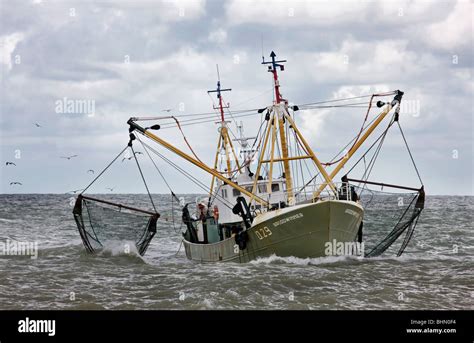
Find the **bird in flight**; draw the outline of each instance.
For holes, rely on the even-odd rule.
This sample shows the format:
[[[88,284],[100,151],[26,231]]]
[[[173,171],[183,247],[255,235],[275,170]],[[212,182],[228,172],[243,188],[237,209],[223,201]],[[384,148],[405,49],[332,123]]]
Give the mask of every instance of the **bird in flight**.
[[[129,157],[124,157],[122,160],[123,163],[125,160],[131,160],[133,157],[133,155]],[[134,153],[135,155],[139,154],[143,154],[142,152],[138,151]]]
[[[10,182],[10,185],[22,185],[22,183],[18,182]]]
[[[6,166],[11,165],[17,166],[16,165],[16,164],[12,162],[6,162]]]
[[[75,195],[75,193],[83,190],[84,189],[77,189],[79,190],[75,190],[66,192],[66,194],[70,193],[74,193]]]
[[[40,124],[36,123],[35,122],[35,126],[38,127],[42,127]]]
[[[89,173],[90,173],[94,174],[94,170],[90,169],[86,172]]]
[[[77,155],[73,155],[69,156],[61,156],[60,158],[68,159],[69,160],[73,158],[79,156]]]
[[[170,113],[169,112],[173,110],[171,109],[164,109],[161,111],[166,112]]]
[[[106,189],[112,192],[114,189],[115,188],[112,188],[106,187]]]

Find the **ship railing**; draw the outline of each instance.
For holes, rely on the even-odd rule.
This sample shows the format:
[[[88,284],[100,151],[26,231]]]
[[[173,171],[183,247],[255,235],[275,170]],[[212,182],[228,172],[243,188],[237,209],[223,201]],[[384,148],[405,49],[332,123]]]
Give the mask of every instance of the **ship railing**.
[[[286,204],[290,205],[313,202],[314,200],[314,193],[324,184],[311,184],[303,188],[299,188],[295,187],[292,192],[286,191],[284,193]],[[340,182],[335,184],[337,192],[335,194],[328,186],[320,193],[317,199],[320,200],[346,200],[350,201],[354,200],[355,195],[348,182]]]
[[[314,193],[324,184],[313,184],[303,187],[296,187],[290,192],[285,190],[281,190],[270,193],[259,193],[259,196],[268,202],[268,206],[262,207],[261,205],[247,199],[251,211],[258,213],[264,212],[267,210],[271,210],[301,204],[314,202]],[[356,196],[350,185],[344,182],[334,183],[337,192],[333,192],[328,186],[318,195],[317,200],[323,201],[324,200],[347,200],[352,201],[354,196]]]

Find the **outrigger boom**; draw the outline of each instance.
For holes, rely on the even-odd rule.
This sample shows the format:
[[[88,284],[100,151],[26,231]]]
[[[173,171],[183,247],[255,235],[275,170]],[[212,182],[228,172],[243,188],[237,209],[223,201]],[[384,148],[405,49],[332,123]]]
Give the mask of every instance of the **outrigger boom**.
[[[140,126],[133,120],[136,118],[131,118],[126,122],[130,127],[129,131],[132,138],[134,129],[174,153],[183,158],[189,162],[202,169],[223,182],[238,190],[242,193],[246,195],[251,199],[256,201],[262,205],[266,207],[269,203],[254,194],[253,194],[224,176],[216,170],[211,168],[205,164],[198,160],[190,156],[184,152],[177,148],[172,145],[151,132],[147,129]],[[158,125],[157,129],[160,127]]]

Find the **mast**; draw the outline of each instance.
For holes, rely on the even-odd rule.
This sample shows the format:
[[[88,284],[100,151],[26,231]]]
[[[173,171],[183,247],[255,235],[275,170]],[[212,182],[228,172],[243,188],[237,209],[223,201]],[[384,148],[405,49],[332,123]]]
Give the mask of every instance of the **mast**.
[[[274,82],[275,102],[267,111],[266,119],[269,123],[264,136],[262,153],[259,159],[255,178],[252,191],[254,193],[256,192],[258,179],[262,164],[270,163],[269,169],[267,187],[268,194],[271,191],[273,164],[282,162],[284,167],[284,175],[287,189],[288,201],[291,205],[292,199],[294,202],[293,183],[290,166],[291,161],[303,159],[311,159],[325,180],[325,187],[329,186],[332,192],[337,196],[337,190],[331,178],[320,161],[298,129],[294,121],[288,111],[288,105],[287,100],[283,99],[280,92],[280,87],[277,70],[279,67],[282,72],[285,67],[281,64],[287,60],[275,60],[276,54],[272,51],[270,55],[272,59],[271,62],[266,62],[262,56],[262,64],[269,64],[268,71],[272,73]],[[285,124],[289,125],[289,128],[293,130],[295,134],[295,143],[304,147],[306,154],[299,156],[289,156],[288,148],[288,144]],[[281,156],[275,159],[275,145],[278,145],[277,138],[279,141],[279,146],[281,146]],[[264,159],[265,152],[268,145],[270,146],[270,158]],[[263,112],[265,108],[258,111]]]
[[[273,50],[270,55],[271,59],[271,62],[265,62],[264,57],[262,63],[263,64],[270,64],[267,71],[273,74],[275,97],[275,103],[273,107],[277,116],[282,158],[283,162],[286,187],[288,195],[288,199],[293,199],[293,185],[290,165],[288,157],[288,147],[285,129],[285,108],[282,107],[282,97],[280,91],[280,86],[278,77],[277,68],[279,67],[281,71],[284,71],[284,67],[282,63],[287,61],[285,60],[275,60],[276,55]],[[272,137],[272,154],[271,158],[273,163],[274,142]],[[273,121],[272,126],[276,124]]]
[[[220,76],[218,66],[216,64],[218,79],[217,84],[217,88],[214,90],[209,90],[208,93],[217,93],[217,97],[219,101],[218,107],[213,106],[214,109],[219,110],[220,115],[221,119],[220,124],[220,135],[219,139],[218,148],[216,154],[214,169],[217,169],[219,150],[221,147],[224,148],[225,153],[225,157],[227,169],[227,175],[229,178],[232,177],[232,169],[230,152],[232,153],[237,169],[240,169],[238,159],[230,139],[228,132],[227,123],[230,122],[225,120],[224,108],[229,108],[229,104],[224,106],[221,92],[229,91],[233,90],[229,88],[225,89],[221,89]],[[211,188],[211,194],[214,181],[213,177]]]

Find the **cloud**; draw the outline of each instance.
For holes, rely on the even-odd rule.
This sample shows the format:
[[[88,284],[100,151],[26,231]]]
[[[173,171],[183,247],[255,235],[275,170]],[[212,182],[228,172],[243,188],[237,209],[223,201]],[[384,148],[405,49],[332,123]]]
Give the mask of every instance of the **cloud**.
[[[293,26],[310,24],[313,25],[324,25],[329,23],[352,22],[360,22],[364,20],[366,7],[369,5],[365,2],[349,1],[313,1],[309,0],[299,1],[289,1],[241,0],[233,0],[226,3],[226,12],[229,22],[234,25],[248,23],[255,23],[272,25],[277,26],[282,24],[282,20],[285,20],[284,25]]]
[[[424,31],[428,38],[427,42],[433,47],[440,48],[454,53],[457,48],[468,47],[472,49],[473,39],[473,24],[474,6],[468,1],[458,1],[455,6],[452,12],[442,21],[433,23],[427,27]]]
[[[461,157],[455,161],[459,179],[471,180],[472,176],[472,130],[469,110],[472,106],[472,33],[467,31],[467,6],[455,2],[403,1],[376,2],[368,1],[271,1],[184,2],[170,1],[109,2],[49,1],[36,4],[24,2],[4,4],[0,32],[3,42],[1,64],[3,71],[0,126],[1,153],[4,158],[13,158],[16,149],[23,151],[21,165],[43,181],[39,184],[25,182],[22,192],[47,191],[58,192],[79,188],[82,177],[77,172],[84,164],[98,170],[129,140],[126,121],[130,116],[167,115],[164,109],[171,109],[173,114],[212,112],[215,95],[209,97],[206,91],[215,87],[217,77],[215,65],[219,64],[222,86],[233,90],[223,95],[237,121],[244,121],[245,133],[254,136],[260,125],[260,115],[238,118],[237,110],[261,108],[273,103],[272,76],[261,63],[261,35],[264,39],[265,57],[272,50],[288,62],[280,77],[282,96],[297,104],[368,94],[375,92],[398,89],[405,91],[404,102],[420,107],[417,117],[407,108],[401,117],[401,123],[421,171],[432,183],[427,185],[431,193],[465,193],[465,186],[449,183],[450,168],[433,168],[452,164],[452,149],[458,149]],[[299,126],[322,160],[327,160],[355,134],[365,115],[365,108],[332,109],[301,110],[295,114]],[[183,126],[184,133],[202,159],[211,163],[217,142],[216,124],[210,122],[194,126]],[[55,101],[64,98],[94,100],[96,113],[92,116],[55,113]],[[172,129],[162,129],[158,133],[181,148],[187,149],[179,132]],[[189,185],[170,171],[172,184],[180,191],[189,191]],[[81,156],[74,164],[56,160],[60,154],[72,152]],[[6,175],[0,185],[6,191],[11,191]],[[21,55],[21,64],[13,64],[15,54]],[[75,8],[75,17],[70,17],[69,8]],[[400,156],[394,151],[391,158]],[[33,125],[38,121],[42,128]]]
[[[312,77],[318,83],[332,82],[336,81],[362,84],[388,82],[393,83],[408,77],[413,78],[436,65],[436,61],[422,51],[416,52],[409,49],[407,40],[388,40],[360,41],[350,38],[340,43],[339,47],[329,51],[319,52],[302,52],[295,54],[296,60],[303,61],[309,67],[305,74]]]
[[[17,32],[12,34],[6,35],[0,37],[0,63],[4,64],[9,72],[12,68],[12,63],[13,57],[12,55],[18,43],[24,39],[25,35],[21,32]]]
[[[421,22],[433,20],[444,12],[442,8],[450,4],[440,4],[432,1],[418,0],[384,1],[377,2],[350,0],[331,1],[327,0],[276,1],[260,0],[232,0],[226,3],[227,18],[230,24],[237,25],[248,23],[255,23],[276,26],[282,25],[283,20],[285,26],[304,26],[327,27],[332,29],[336,25],[360,25],[364,27],[377,23],[385,25],[396,25]]]
[[[211,43],[214,43],[221,44],[227,41],[227,33],[225,30],[221,29],[217,29],[217,30],[210,32],[208,38]]]

